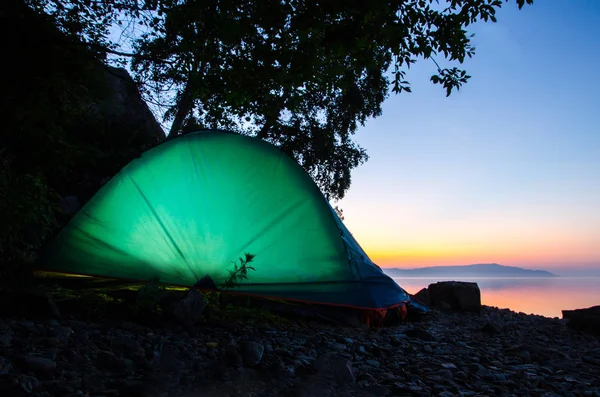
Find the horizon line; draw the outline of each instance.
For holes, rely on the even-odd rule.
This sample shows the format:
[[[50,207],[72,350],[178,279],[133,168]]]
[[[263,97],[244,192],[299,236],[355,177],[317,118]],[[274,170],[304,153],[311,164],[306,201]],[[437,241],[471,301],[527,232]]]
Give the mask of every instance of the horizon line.
[[[479,265],[496,265],[504,267],[513,267],[528,270],[556,271],[557,270],[571,270],[575,271],[580,270],[593,270],[600,271],[600,264],[586,265],[548,265],[547,269],[537,266],[534,268],[527,265],[505,265],[495,262],[489,262],[487,263],[483,262],[475,263],[449,264],[412,266],[392,265],[378,265],[374,262],[379,267],[383,269],[394,269],[407,270],[431,268],[448,267],[463,267]]]

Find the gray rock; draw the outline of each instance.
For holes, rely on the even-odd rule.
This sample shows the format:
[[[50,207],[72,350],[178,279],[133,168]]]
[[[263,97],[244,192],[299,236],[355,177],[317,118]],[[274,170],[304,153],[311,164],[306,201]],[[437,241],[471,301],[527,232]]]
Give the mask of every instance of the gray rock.
[[[24,375],[22,375],[17,378],[18,384],[22,390],[26,392],[28,394],[32,393],[34,390],[38,389],[40,385],[40,381],[36,378],[32,376]]]
[[[355,378],[349,361],[340,357],[329,355],[324,355],[317,358],[313,364],[314,369],[321,375],[330,378],[336,382],[346,385],[348,384],[355,385]]]
[[[123,353],[129,356],[133,354],[138,351],[141,347],[139,341],[130,337],[123,335],[115,335],[111,340],[111,349],[115,352]]]
[[[63,344],[67,343],[71,337],[73,333],[73,331],[70,327],[58,326],[53,329],[52,332],[53,337],[57,338],[58,342]]]
[[[141,135],[145,135],[144,141],[156,143],[165,138],[164,132],[154,117],[147,104],[143,101],[136,84],[125,68],[106,67],[105,77],[107,86],[111,92],[104,100],[94,103],[89,116],[91,117],[95,116],[100,120],[123,126],[123,130],[130,127],[132,136]]]
[[[42,357],[34,356],[26,356],[23,361],[23,363],[26,368],[35,372],[51,372],[55,370],[57,366],[56,362],[50,359]]]
[[[198,281],[195,285],[196,288],[207,290],[217,290],[218,288],[215,282],[210,275],[207,274],[199,280]]]
[[[491,375],[491,371],[487,368],[483,366],[479,365],[476,365],[476,367],[475,374],[481,377],[487,377]]]
[[[569,310],[562,310],[563,319],[568,320],[567,324],[569,328],[594,334],[600,335],[600,305],[583,309]]]
[[[249,367],[253,367],[258,365],[261,361],[263,357],[264,350],[264,346],[262,344],[252,341],[245,343],[241,352],[241,356],[245,365]]]
[[[188,291],[185,297],[177,301],[170,302],[167,306],[168,315],[183,325],[191,326],[197,324],[207,305],[207,303],[203,296],[198,290],[193,289]]]
[[[6,375],[13,371],[13,366],[12,362],[8,359],[4,357],[0,356],[0,375]]]
[[[225,353],[225,359],[226,365],[237,368],[239,368],[243,366],[244,362],[243,358],[235,348],[229,348]]]
[[[493,334],[497,334],[502,332],[503,330],[503,325],[497,320],[491,320],[491,319],[486,322],[482,328],[482,331],[488,333]]]
[[[366,390],[371,396],[379,396],[383,397],[384,396],[388,396],[392,394],[392,391],[387,387],[383,385],[372,385],[374,386],[367,387]]]
[[[430,305],[429,294],[429,292],[427,288],[423,288],[414,295],[414,297],[417,301],[422,303],[426,305]]]
[[[442,369],[437,372],[439,376],[440,376],[445,379],[452,379],[454,376],[451,370],[447,369]]]
[[[159,365],[161,369],[166,372],[173,372],[179,370],[179,362],[178,358],[179,350],[176,346],[169,344],[165,344],[160,351]]]
[[[372,367],[380,367],[381,365],[381,363],[379,361],[370,359],[372,360],[366,360],[365,363],[366,364]]]
[[[432,341],[434,338],[432,334],[425,330],[421,328],[411,328],[404,331],[404,334],[410,338],[412,338],[427,341]]]
[[[494,381],[503,382],[507,380],[506,377],[506,375],[501,373],[493,373],[492,375],[491,373],[490,379]]]
[[[112,366],[112,370],[121,375],[126,374],[132,373],[135,367],[135,366],[132,360],[124,358],[117,358],[113,361]]]
[[[343,351],[347,350],[347,346],[345,344],[332,342],[328,344],[328,347],[333,350],[339,351]]]
[[[95,392],[105,389],[105,381],[103,377],[98,375],[85,375],[82,380],[82,386],[86,391]]]
[[[12,335],[8,334],[4,334],[0,335],[0,347],[8,347],[11,345],[12,341]]]
[[[468,312],[479,312],[481,309],[481,294],[477,283],[467,282],[445,281],[428,285],[428,290],[430,305],[437,308]]]

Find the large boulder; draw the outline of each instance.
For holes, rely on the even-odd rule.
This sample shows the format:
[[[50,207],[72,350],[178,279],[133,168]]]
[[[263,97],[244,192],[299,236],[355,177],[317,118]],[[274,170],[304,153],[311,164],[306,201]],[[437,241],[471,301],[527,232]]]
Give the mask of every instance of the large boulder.
[[[563,319],[567,320],[567,326],[572,329],[590,333],[596,335],[600,335],[600,306],[594,306],[589,308],[570,310],[562,310]]]
[[[11,62],[6,62],[4,76],[10,76],[3,86],[3,95],[0,99],[0,113],[3,123],[0,150],[15,161],[14,167],[21,173],[36,175],[49,187],[63,197],[76,196],[82,204],[98,190],[105,181],[136,157],[165,138],[165,133],[156,120],[134,81],[125,69],[107,66],[106,54],[83,44],[56,27],[52,18],[31,8],[23,0],[8,0],[0,2],[0,33],[7,38],[4,53],[12,55]]]
[[[146,103],[133,79],[125,69],[104,65],[99,59],[89,59],[89,69],[95,71],[95,82],[90,82],[85,95],[81,95],[79,104],[81,110],[77,117],[72,117],[69,122],[64,124],[65,130],[70,131],[69,135],[72,142],[84,148],[95,147],[102,153],[98,158],[81,159],[78,169],[80,177],[77,182],[58,187],[60,192],[77,197],[83,204],[94,194],[117,172],[130,161],[145,151],[165,139],[165,134]]]
[[[429,285],[427,289],[428,302],[431,307],[447,310],[470,312],[480,312],[481,308],[481,294],[477,283],[471,282],[443,281]]]
[[[165,133],[154,117],[146,102],[143,100],[136,84],[126,69],[109,66],[103,66],[104,73],[103,77],[107,89],[102,98],[89,98],[92,111],[86,116],[90,117],[95,116],[99,122],[107,123],[105,128],[120,132],[120,140],[129,140],[133,135],[137,135],[136,143],[150,145],[156,144],[165,138]]]
[[[411,298],[426,305],[430,305],[429,300],[429,292],[427,288],[424,288],[419,291],[413,296],[411,296]]]

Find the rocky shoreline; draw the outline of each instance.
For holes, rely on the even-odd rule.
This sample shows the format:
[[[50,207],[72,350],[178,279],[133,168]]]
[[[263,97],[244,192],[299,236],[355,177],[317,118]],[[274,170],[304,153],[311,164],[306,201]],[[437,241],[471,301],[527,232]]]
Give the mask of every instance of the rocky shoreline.
[[[259,325],[247,323],[208,323],[191,327],[163,323],[155,326],[144,326],[124,321],[97,322],[60,318],[32,319],[16,317],[0,317],[0,396],[142,397],[299,396],[600,396],[600,338],[567,328],[564,320],[522,314],[484,306],[480,314],[433,311],[421,321],[404,323],[397,326],[371,329],[333,326],[306,322],[286,322]]]

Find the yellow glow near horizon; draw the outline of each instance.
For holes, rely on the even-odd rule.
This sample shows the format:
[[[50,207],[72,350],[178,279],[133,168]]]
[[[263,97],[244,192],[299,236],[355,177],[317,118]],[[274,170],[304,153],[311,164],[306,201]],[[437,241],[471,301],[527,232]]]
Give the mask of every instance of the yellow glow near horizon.
[[[463,265],[477,263],[498,263],[506,265],[514,265],[545,266],[549,268],[557,266],[575,264],[592,264],[597,263],[598,253],[586,247],[578,247],[568,244],[554,244],[550,241],[545,245],[531,243],[527,244],[519,241],[517,236],[512,247],[501,244],[495,245],[493,241],[488,244],[441,244],[385,247],[378,243],[371,244],[367,241],[361,245],[374,262],[383,267],[414,267],[452,265]]]
[[[347,205],[344,209],[346,217],[345,222],[359,243],[375,263],[382,267],[413,267],[455,265],[478,263],[497,263],[516,266],[551,268],[561,266],[590,266],[600,263],[600,234],[594,231],[597,224],[593,218],[571,216],[567,221],[558,217],[542,216],[532,211],[526,214],[520,212],[503,214],[479,213],[469,217],[455,218],[412,212],[397,210],[384,215],[385,208],[374,206],[375,212],[365,213],[362,209]]]
[[[498,263],[506,265],[526,265],[535,266],[542,265],[548,267],[573,264],[591,264],[598,263],[598,250],[593,247],[599,247],[592,242],[583,238],[579,239],[568,236],[527,236],[527,234],[514,234],[507,236],[497,236],[493,237],[484,233],[480,237],[472,233],[465,233],[458,235],[450,235],[446,240],[428,239],[426,235],[416,235],[409,240],[402,243],[386,241],[379,241],[370,238],[369,233],[361,231],[357,233],[365,237],[360,243],[374,262],[383,267],[411,267],[481,263]]]

